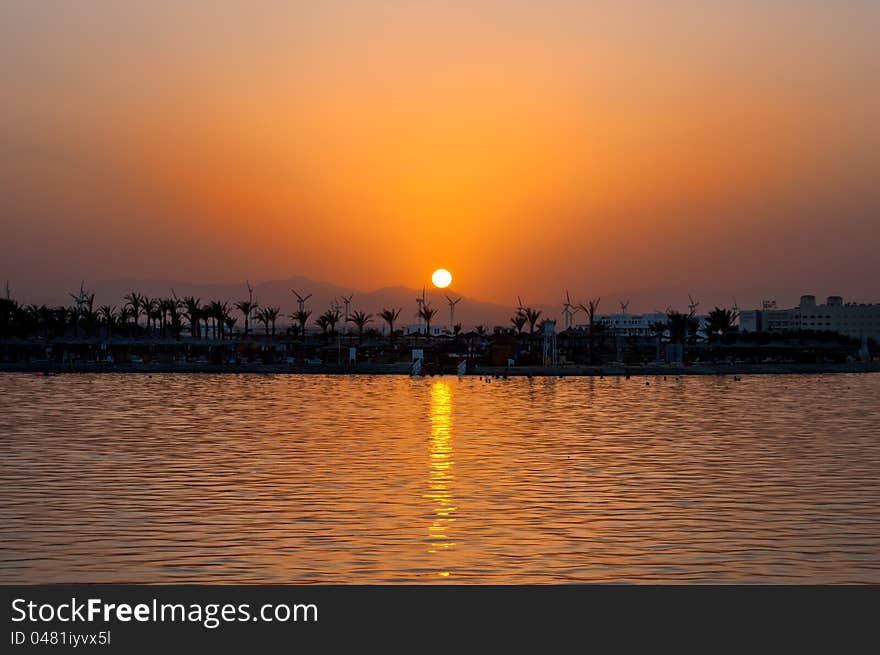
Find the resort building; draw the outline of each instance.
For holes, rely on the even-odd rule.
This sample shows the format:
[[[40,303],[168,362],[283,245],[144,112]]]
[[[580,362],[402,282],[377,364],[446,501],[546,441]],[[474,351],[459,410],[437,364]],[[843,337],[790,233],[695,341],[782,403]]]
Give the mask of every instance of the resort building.
[[[423,323],[417,324],[404,325],[403,332],[405,336],[414,335],[425,335],[427,331],[426,325]],[[432,325],[430,329],[430,336],[437,337],[448,334],[448,329],[443,326]]]
[[[667,323],[667,315],[662,312],[652,312],[654,313],[638,314],[621,313],[613,314],[598,314],[593,318],[597,324],[602,325],[605,330],[613,334],[623,336],[654,336],[651,325],[658,322]],[[585,330],[589,328],[589,324],[577,324],[574,329]]]
[[[869,338],[880,341],[880,304],[844,303],[842,296],[829,296],[824,304],[818,305],[814,295],[802,295],[799,306],[789,309],[767,308],[767,302],[764,309],[743,311],[740,315],[740,329],[745,332],[754,332],[761,331],[775,333],[799,330],[833,332],[853,338]]]

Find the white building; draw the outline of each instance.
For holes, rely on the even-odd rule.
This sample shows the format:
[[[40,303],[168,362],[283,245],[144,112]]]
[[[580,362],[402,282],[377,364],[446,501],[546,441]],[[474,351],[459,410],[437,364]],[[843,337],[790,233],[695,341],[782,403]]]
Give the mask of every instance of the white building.
[[[418,334],[421,335],[425,335],[427,331],[426,325],[423,323],[417,324],[404,325],[403,332],[405,336]],[[447,328],[443,326],[431,325],[430,334],[433,338],[449,334]]]
[[[829,296],[824,305],[817,305],[814,295],[802,295],[799,306],[789,309],[773,309],[749,310],[741,313],[740,322],[742,331],[764,331],[774,333],[799,330],[835,332],[850,337],[880,339],[880,304],[844,303],[842,296]]]
[[[638,314],[621,313],[615,314],[598,314],[594,317],[594,321],[605,328],[610,333],[623,336],[654,336],[655,334],[651,329],[651,325],[657,322],[667,323],[667,315],[662,312],[652,312],[654,313]],[[574,329],[585,330],[589,328],[589,324],[577,324]]]

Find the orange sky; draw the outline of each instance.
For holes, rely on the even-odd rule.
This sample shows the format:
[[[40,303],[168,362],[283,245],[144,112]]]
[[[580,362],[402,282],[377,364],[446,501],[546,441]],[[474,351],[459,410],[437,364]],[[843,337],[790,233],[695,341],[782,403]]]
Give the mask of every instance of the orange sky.
[[[420,286],[437,265],[451,269],[458,292],[507,304],[518,294],[550,302],[567,286],[581,296],[690,284],[734,290],[771,285],[879,300],[880,200],[880,68],[878,4],[867,2],[615,2],[603,7],[571,0],[535,2],[284,2],[138,3],[11,0],[0,7],[0,141],[0,220],[4,237],[0,274],[22,291],[85,279],[164,277],[197,282],[262,280],[300,274],[367,290],[386,285]]]

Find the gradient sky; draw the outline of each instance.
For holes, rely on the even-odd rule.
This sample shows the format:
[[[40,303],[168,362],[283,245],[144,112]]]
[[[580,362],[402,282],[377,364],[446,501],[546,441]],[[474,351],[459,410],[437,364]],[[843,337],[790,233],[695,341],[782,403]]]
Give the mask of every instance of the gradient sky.
[[[508,304],[518,293],[539,303],[556,299],[566,286],[579,296],[678,286],[724,290],[785,288],[880,301],[880,3],[864,1],[634,1],[590,3],[573,0],[513,1],[152,2],[5,0],[0,7],[0,277],[10,278],[20,296],[47,285],[113,278],[173,278],[195,282],[262,280],[300,274],[367,290],[386,285],[422,286],[436,266],[449,267],[461,294]]]

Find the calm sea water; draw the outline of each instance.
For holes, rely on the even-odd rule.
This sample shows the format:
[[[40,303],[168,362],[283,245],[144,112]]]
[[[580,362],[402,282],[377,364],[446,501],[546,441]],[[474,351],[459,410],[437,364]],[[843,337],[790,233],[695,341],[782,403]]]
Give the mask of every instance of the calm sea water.
[[[405,582],[534,583],[598,581],[693,582],[880,583],[880,375],[701,377],[658,379],[585,378],[492,380],[444,378],[218,375],[67,375],[56,377],[4,374],[0,379],[0,582],[203,582],[380,583]]]

